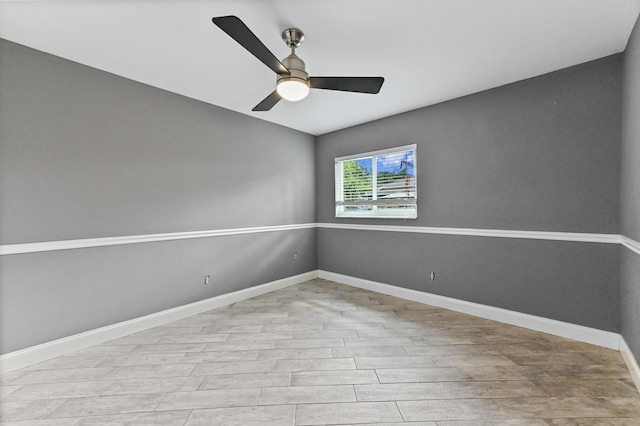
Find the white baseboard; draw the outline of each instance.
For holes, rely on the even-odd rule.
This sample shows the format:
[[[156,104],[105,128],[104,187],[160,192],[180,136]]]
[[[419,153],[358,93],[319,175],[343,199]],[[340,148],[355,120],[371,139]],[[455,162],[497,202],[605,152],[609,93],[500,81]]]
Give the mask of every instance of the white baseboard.
[[[310,280],[318,278],[318,271],[313,271],[263,284],[163,311],[78,334],[6,354],[0,356],[0,374],[8,372],[89,347],[100,344],[154,327],[185,318],[189,316],[225,306],[244,300]]]
[[[630,348],[627,344],[624,338],[620,335],[620,351],[623,358],[625,362],[638,391],[640,392],[640,368]]]
[[[513,311],[465,301],[404,288],[331,272],[319,270],[319,278],[325,279],[385,294],[447,309],[529,329],[592,344],[611,349],[620,350],[620,334],[545,318]]]

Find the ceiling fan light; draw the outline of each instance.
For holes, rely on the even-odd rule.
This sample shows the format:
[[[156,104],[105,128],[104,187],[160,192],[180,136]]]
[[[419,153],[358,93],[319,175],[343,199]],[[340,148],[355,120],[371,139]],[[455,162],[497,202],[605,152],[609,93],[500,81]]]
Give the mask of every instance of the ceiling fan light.
[[[284,78],[279,80],[276,89],[278,94],[284,99],[290,101],[298,101],[304,99],[308,94],[310,89],[309,88],[308,83],[300,79],[294,78],[286,79],[288,78]]]

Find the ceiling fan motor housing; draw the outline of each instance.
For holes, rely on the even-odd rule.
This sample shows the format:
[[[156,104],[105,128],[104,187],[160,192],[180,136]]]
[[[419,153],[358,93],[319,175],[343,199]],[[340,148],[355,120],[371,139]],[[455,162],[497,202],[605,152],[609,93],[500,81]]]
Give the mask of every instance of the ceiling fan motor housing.
[[[308,85],[308,81],[309,77],[305,69],[305,64],[303,60],[298,57],[294,52],[287,57],[282,60],[283,65],[290,71],[290,75],[282,74],[277,74],[277,82],[280,82],[282,80],[288,80],[286,81],[297,80]]]

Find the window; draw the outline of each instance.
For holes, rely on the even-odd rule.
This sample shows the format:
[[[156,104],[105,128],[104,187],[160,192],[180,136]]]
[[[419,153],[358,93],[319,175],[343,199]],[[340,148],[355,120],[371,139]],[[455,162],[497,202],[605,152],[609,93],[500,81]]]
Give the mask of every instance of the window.
[[[363,217],[416,219],[417,213],[416,144],[396,148],[337,158],[335,160],[335,203],[336,217]]]

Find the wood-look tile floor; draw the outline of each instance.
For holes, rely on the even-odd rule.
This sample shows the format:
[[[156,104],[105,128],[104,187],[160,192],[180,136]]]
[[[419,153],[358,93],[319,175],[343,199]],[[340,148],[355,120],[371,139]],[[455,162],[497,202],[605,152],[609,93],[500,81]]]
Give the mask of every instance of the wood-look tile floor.
[[[0,376],[0,424],[31,425],[259,425],[391,425],[405,423],[415,426],[492,425],[640,425],[640,397],[618,352],[322,280],[314,280],[138,333]]]

